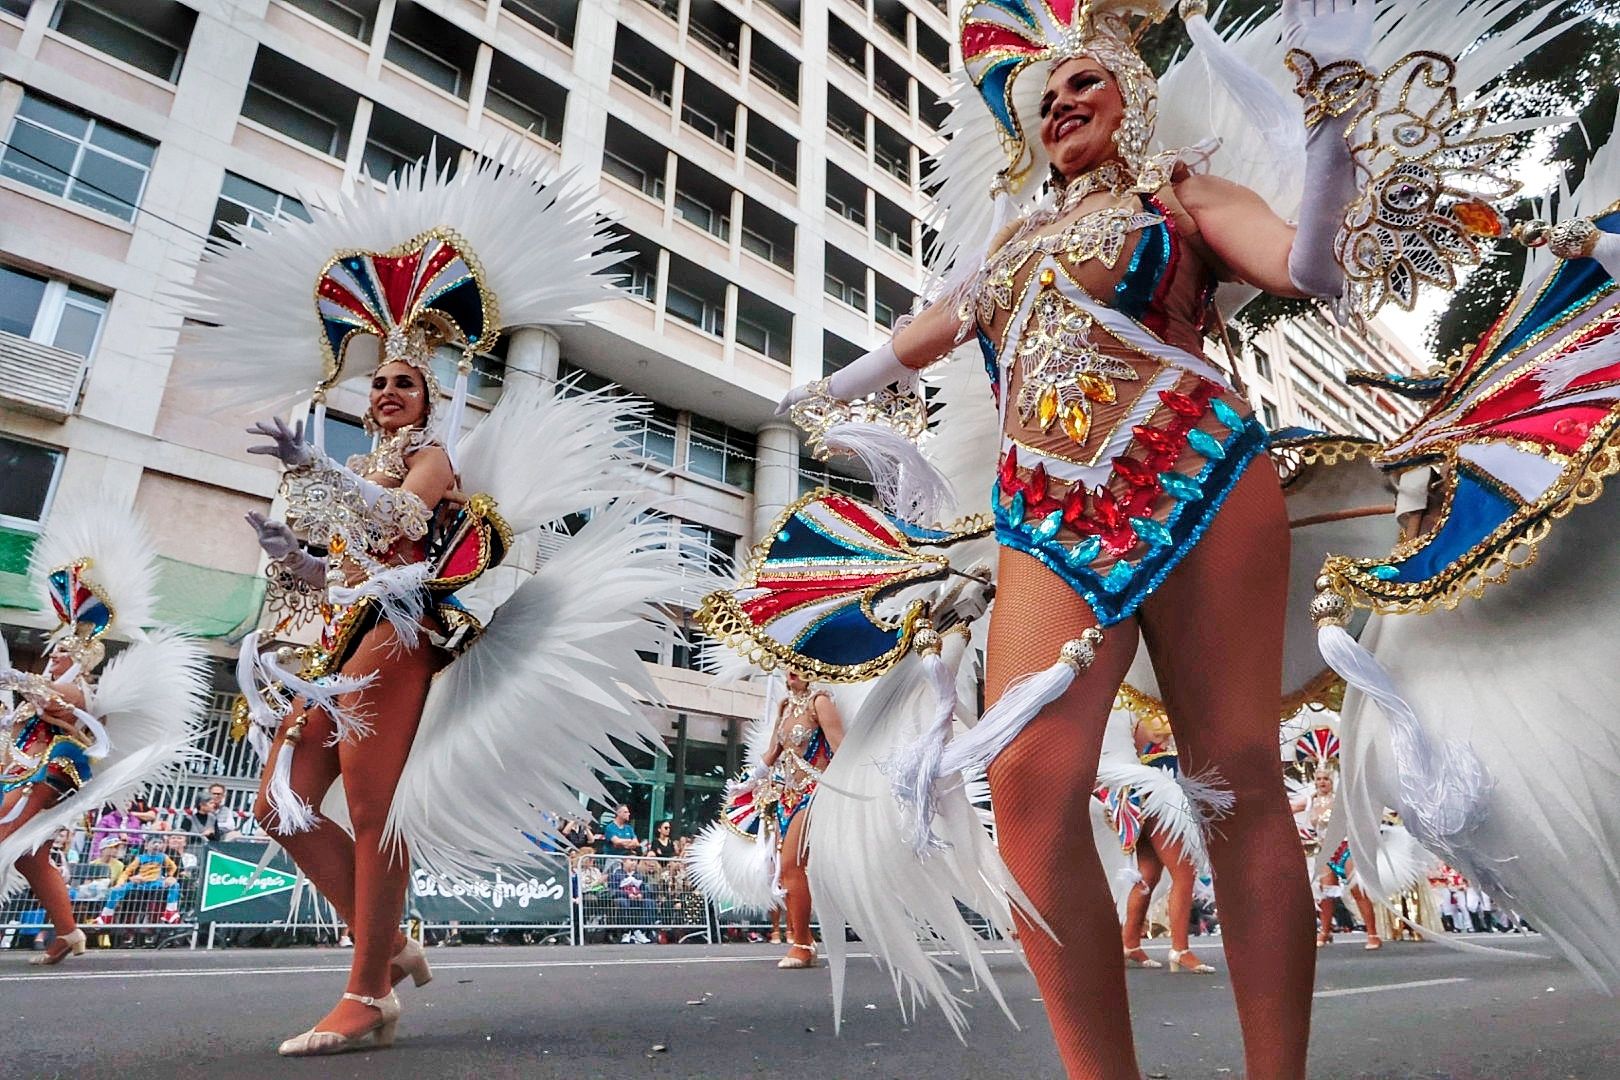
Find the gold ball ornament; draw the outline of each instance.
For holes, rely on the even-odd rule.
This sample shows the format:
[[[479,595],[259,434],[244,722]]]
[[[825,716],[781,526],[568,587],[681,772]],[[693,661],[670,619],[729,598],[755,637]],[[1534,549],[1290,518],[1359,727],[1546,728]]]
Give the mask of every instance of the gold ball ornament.
[[[1310,605],[1310,614],[1314,625],[1319,628],[1330,626],[1345,627],[1351,619],[1352,607],[1344,596],[1329,589],[1325,589],[1315,595]]]
[[[1601,232],[1589,218],[1577,218],[1552,227],[1548,245],[1553,254],[1567,260],[1590,257],[1594,251]]]
[[[913,647],[919,655],[938,655],[942,652],[943,639],[941,634],[932,627],[925,627],[918,630],[913,639]]]

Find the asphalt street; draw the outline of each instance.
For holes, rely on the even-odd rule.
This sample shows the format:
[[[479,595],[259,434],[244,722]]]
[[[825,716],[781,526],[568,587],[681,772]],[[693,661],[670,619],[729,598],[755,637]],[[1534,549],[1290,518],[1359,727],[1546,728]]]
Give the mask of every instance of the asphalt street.
[[[279,1060],[276,1043],[318,1019],[340,991],[348,954],[334,950],[95,952],[48,971],[27,967],[25,952],[0,952],[0,1076],[131,1080],[301,1078],[771,1078],[825,1080],[860,1077],[947,1080],[993,1077],[1055,1078],[1061,1075],[1033,981],[1010,953],[992,959],[1021,1030],[1013,1028],[982,992],[963,991],[975,1005],[965,1046],[933,1010],[905,1023],[888,979],[866,958],[852,965],[843,1033],[834,1035],[827,970],[779,972],[776,946],[463,947],[431,949],[436,979],[424,989],[404,989],[399,1041],[392,1050],[313,1060]],[[1595,991],[1540,938],[1481,938],[1520,955],[1516,959],[1463,953],[1430,944],[1391,944],[1380,953],[1365,953],[1353,937],[1321,951],[1311,1077],[1448,1080],[1603,1080],[1620,1077],[1620,1003]],[[1243,1075],[1236,1019],[1226,978],[1142,970],[1129,973],[1140,1059],[1148,1077],[1182,1080]],[[1204,959],[1224,967],[1217,938],[1199,947]]]

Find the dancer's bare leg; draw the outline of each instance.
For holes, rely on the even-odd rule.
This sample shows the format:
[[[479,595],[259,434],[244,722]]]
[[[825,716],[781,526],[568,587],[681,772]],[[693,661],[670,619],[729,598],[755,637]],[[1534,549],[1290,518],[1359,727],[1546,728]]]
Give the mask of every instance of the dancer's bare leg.
[[[1358,885],[1350,889],[1352,898],[1361,916],[1365,929],[1367,940],[1366,949],[1375,950],[1382,947],[1382,940],[1378,933],[1375,908],[1369,896],[1363,888]]]
[[[791,946],[788,956],[810,961],[815,956],[811,926],[812,912],[812,899],[807,873],[808,852],[803,842],[809,812],[805,810],[797,814],[790,825],[781,848],[781,882],[787,894],[785,905],[787,938]]]
[[[1019,940],[1038,983],[1062,1061],[1070,1077],[1100,1080],[1138,1080],[1117,921],[1111,890],[1091,837],[1090,808],[1103,732],[1115,695],[1136,650],[1137,636],[1133,619],[1108,629],[1092,668],[1078,677],[1067,693],[1036,716],[988,770],[1001,852],[1018,884],[1052,931],[1051,935],[1019,916]],[[1016,678],[1051,666],[1063,645],[1097,623],[1087,604],[1037,560],[1008,548],[1001,550],[997,600],[988,641],[987,700],[993,704]]]
[[[18,859],[15,865],[32,890],[35,898],[44,910],[53,927],[58,939],[77,929],[68,888],[59,870],[50,860],[51,844],[48,840],[35,851]],[[13,793],[11,798],[0,810],[0,816],[5,816],[16,802],[26,799],[27,803],[18,817],[5,826],[0,826],[0,840],[23,827],[34,817],[54,804],[60,794],[45,784],[35,784],[26,793],[20,790]]]
[[[1168,839],[1156,836],[1153,842],[1171,878],[1167,909],[1172,949],[1187,956],[1182,959],[1186,966],[1195,966],[1199,961],[1190,952],[1189,931],[1196,877],[1196,870],[1191,860],[1180,847]]]
[[[1127,900],[1121,929],[1124,955],[1139,962],[1150,959],[1140,945],[1146,931],[1146,922],[1152,894],[1162,875],[1163,865],[1151,842],[1144,838],[1138,845],[1135,854],[1140,881],[1133,885]]]
[[[1289,544],[1288,526],[1276,475],[1268,460],[1258,459],[1248,468],[1201,541],[1141,609],[1143,630],[1170,716],[1184,718],[1175,731],[1182,767],[1192,774],[1215,768],[1235,798],[1234,811],[1212,830],[1209,845],[1223,925],[1223,940],[1242,1029],[1249,1080],[1295,1080],[1305,1076],[1314,965],[1310,890],[1285,792],[1276,741]]]

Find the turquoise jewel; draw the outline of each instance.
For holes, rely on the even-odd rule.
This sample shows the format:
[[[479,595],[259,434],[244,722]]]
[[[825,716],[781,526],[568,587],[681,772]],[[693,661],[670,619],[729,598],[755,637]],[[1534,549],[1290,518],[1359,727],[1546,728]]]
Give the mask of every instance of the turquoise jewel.
[[[1114,565],[1102,579],[1102,587],[1109,592],[1117,592],[1129,585],[1135,573],[1135,567],[1123,560],[1119,560]]]
[[[1188,432],[1187,439],[1191,448],[1205,458],[1218,461],[1226,456],[1225,448],[1220,442],[1202,430],[1194,428]]]
[[[1191,479],[1174,472],[1159,473],[1159,481],[1165,492],[1175,499],[1184,502],[1191,502],[1200,498],[1203,493],[1200,485]]]
[[[1015,523],[1022,523],[1026,514],[1026,500],[1024,492],[1016,492],[1011,499],[1009,506],[1009,519]]]
[[[1212,401],[1211,408],[1219,422],[1231,431],[1236,432],[1244,426],[1245,420],[1235,409],[1223,400],[1217,398]]]
[[[1383,565],[1372,567],[1369,572],[1376,578],[1382,581],[1390,581],[1396,579],[1400,573],[1400,569],[1392,565]]]
[[[1031,535],[1036,542],[1045,543],[1055,537],[1062,524],[1062,517],[1061,510],[1056,510],[1047,515],[1032,531]]]
[[[791,541],[791,534],[786,530],[778,532],[776,539],[780,542],[785,543]]]
[[[1131,523],[1138,536],[1151,545],[1157,547],[1164,547],[1173,544],[1173,538],[1168,528],[1155,519],[1144,517],[1131,518]]]
[[[1069,551],[1065,558],[1070,567],[1077,568],[1089,565],[1097,559],[1101,552],[1102,544],[1101,538],[1097,536],[1091,536],[1082,541]]]

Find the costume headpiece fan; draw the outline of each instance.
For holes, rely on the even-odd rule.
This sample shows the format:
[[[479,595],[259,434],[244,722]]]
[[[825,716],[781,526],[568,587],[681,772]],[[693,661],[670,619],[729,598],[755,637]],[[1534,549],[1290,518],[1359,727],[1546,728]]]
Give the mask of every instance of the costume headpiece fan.
[[[1044,158],[1044,151],[1029,141],[1028,130],[1041,92],[1014,94],[1017,77],[1030,65],[1042,62],[1055,64],[1086,55],[1098,61],[1118,78],[1126,112],[1114,137],[1122,161],[1134,175],[1143,168],[1156,121],[1157,81],[1134,47],[1144,31],[1170,14],[1174,0],[978,0],[964,8],[960,41],[967,73],[995,119],[1009,161],[1000,179],[1016,192]]]
[[[153,544],[143,524],[125,512],[107,512],[105,508],[116,503],[106,494],[99,498],[61,505],[54,509],[32,554],[31,571],[59,624],[52,635],[53,651],[65,654],[88,676],[105,658],[103,638],[116,628],[125,637],[139,637],[154,613],[156,565]]]
[[[202,370],[198,385],[223,389],[236,405],[280,409],[312,397],[318,412],[331,387],[386,362],[405,361],[424,374],[434,436],[454,454],[474,358],[495,348],[503,328],[578,322],[586,305],[610,297],[611,280],[601,273],[617,260],[589,193],[565,176],[553,178],[543,160],[518,145],[508,145],[452,174],[429,160],[396,173],[385,186],[359,182],[351,194],[311,199],[311,221],[281,216],[264,229],[233,227],[234,242],[207,251],[195,284],[181,296],[191,325],[183,349]],[[433,410],[438,384],[431,361],[445,345],[461,352],[450,410]]]

